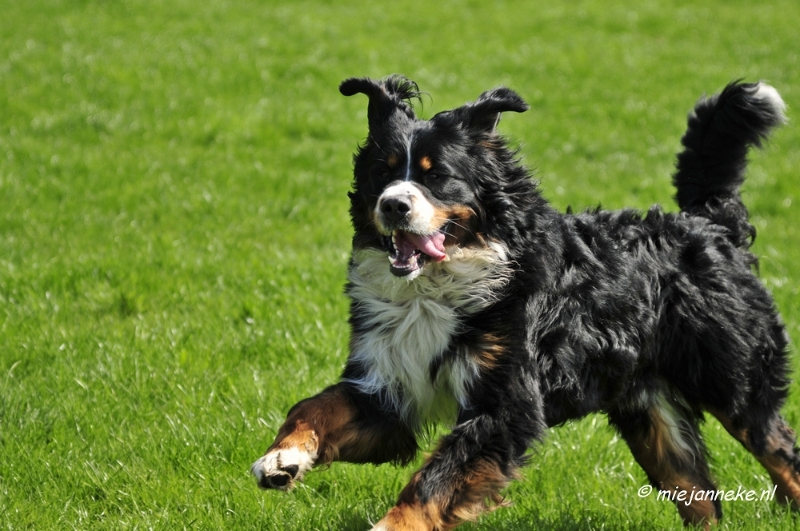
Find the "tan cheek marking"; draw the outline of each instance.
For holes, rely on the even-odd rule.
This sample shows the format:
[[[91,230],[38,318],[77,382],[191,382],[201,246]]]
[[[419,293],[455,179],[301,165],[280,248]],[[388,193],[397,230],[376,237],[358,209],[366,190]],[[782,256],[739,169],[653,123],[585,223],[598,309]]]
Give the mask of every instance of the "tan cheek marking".
[[[458,205],[453,207],[449,210],[448,217],[455,218],[463,222],[465,222],[475,215],[475,213],[470,207],[462,205]]]
[[[438,230],[443,226],[445,222],[451,219],[456,222],[447,238],[446,245],[451,245],[459,242],[466,234],[470,225],[470,218],[475,217],[475,212],[469,207],[462,205],[458,205],[446,208],[436,208],[431,223],[430,231]]]
[[[429,171],[432,167],[432,163],[431,159],[427,156],[425,156],[420,159],[419,164],[423,171]]]
[[[474,211],[469,207],[461,205],[456,205],[456,206],[441,208],[435,208],[434,216],[436,221],[443,223],[450,218],[461,222],[466,222],[474,215]]]

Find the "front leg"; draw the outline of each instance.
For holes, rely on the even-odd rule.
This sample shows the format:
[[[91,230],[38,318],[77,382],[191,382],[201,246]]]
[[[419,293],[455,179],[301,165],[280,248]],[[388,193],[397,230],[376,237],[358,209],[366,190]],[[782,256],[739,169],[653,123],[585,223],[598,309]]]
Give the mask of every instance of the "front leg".
[[[373,531],[442,531],[452,529],[464,521],[475,519],[486,510],[501,503],[500,491],[517,477],[517,471],[525,462],[524,454],[532,440],[539,437],[545,426],[535,416],[535,410],[531,409],[526,415],[481,414],[462,422],[442,441],[433,455],[415,475],[402,492],[396,505],[374,526]]]
[[[382,412],[377,398],[361,393],[344,383],[340,383],[326,389],[317,395],[302,401],[292,407],[275,440],[263,456],[252,465],[251,470],[261,488],[289,490],[314,466],[340,460],[358,463],[380,463],[391,461],[405,463],[411,460],[418,450],[414,432],[395,416]]]

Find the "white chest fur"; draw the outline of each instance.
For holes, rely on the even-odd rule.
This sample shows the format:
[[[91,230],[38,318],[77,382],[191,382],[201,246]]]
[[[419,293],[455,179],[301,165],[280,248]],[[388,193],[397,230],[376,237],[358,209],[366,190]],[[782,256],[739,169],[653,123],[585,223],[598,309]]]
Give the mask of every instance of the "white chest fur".
[[[420,420],[435,420],[454,400],[462,407],[468,407],[468,393],[470,382],[478,375],[478,366],[468,356],[456,356],[441,367],[435,381],[431,380],[430,365],[445,352],[465,315],[476,313],[491,303],[508,280],[510,270],[503,247],[497,245],[481,250],[448,248],[449,261],[428,264],[422,274],[410,281],[393,275],[389,270],[386,253],[376,250],[357,251],[349,276],[350,284],[349,294],[358,305],[360,316],[366,316],[366,331],[353,336],[351,358],[367,370],[365,378],[351,382],[367,393],[381,393],[393,408],[408,418]]]

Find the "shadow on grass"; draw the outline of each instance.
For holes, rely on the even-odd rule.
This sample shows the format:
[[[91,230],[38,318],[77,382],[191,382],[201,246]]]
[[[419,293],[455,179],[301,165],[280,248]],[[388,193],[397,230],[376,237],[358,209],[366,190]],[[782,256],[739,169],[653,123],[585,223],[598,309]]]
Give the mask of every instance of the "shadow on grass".
[[[594,531],[601,529],[608,531],[663,531],[663,525],[644,521],[619,521],[619,517],[614,517],[602,512],[588,510],[577,514],[566,513],[558,515],[554,518],[543,518],[535,514],[519,515],[505,521],[487,525],[473,525],[474,531],[493,529],[497,531],[529,531],[534,529],[538,531]],[[675,529],[683,528],[680,524],[676,523]],[[464,531],[471,530],[468,525]]]
[[[543,518],[535,514],[520,515],[494,522],[487,522],[486,518],[480,519],[476,522],[464,524],[457,529],[465,531],[530,531],[534,529],[538,531],[594,531],[601,529],[608,531],[663,531],[663,521],[658,524],[644,521],[619,521],[619,517],[611,516],[607,513],[589,510],[575,514],[564,513],[554,518]],[[335,524],[331,523],[327,529],[331,531],[365,531],[370,529],[374,523],[369,522],[363,515],[353,510],[341,515]],[[676,518],[675,529],[683,529]]]

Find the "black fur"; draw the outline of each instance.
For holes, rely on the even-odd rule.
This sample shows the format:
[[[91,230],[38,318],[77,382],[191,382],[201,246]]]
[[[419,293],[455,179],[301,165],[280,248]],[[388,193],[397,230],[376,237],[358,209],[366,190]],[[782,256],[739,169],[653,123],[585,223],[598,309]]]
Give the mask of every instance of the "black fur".
[[[757,84],[730,83],[720,94],[700,100],[689,117],[688,129],[681,141],[685,149],[677,157],[677,170],[673,182],[677,189],[676,200],[683,211],[708,217],[716,223],[726,226],[731,232],[732,238],[738,247],[750,247],[748,242],[755,238],[755,229],[747,221],[748,213],[740,198],[739,188],[744,181],[747,149],[751,146],[760,147],[772,128],[781,123],[783,119],[782,113],[767,101],[755,97]]]
[[[788,339],[772,298],[752,270],[756,259],[747,249],[755,235],[740,196],[748,148],[761,145],[771,129],[783,120],[783,105],[774,89],[757,84],[731,83],[720,94],[700,101],[690,116],[674,180],[680,212],[670,214],[655,206],[645,213],[629,210],[558,214],[541,195],[529,173],[496,130],[501,112],[527,110],[524,100],[506,87],[484,93],[478,100],[425,121],[417,119],[410,103],[419,93],[415,84],[395,75],[385,80],[350,79],[340,85],[343,95],[362,93],[369,97],[369,136],[355,157],[351,212],[355,233],[350,285],[353,352],[363,337],[384,332],[376,328],[376,308],[356,283],[362,251],[393,252],[379,218],[380,197],[391,187],[419,192],[417,199],[442,212],[470,212],[469,216],[442,222],[448,255],[455,249],[504,249],[498,254],[509,267],[509,280],[489,294],[479,293],[487,301],[476,311],[453,306],[455,326],[444,349],[428,353],[427,385],[438,386],[440,373],[463,362],[479,368],[461,393],[456,425],[402,496],[397,511],[412,500],[441,506],[441,523],[430,521],[430,530],[456,525],[473,498],[488,498],[526,462],[526,452],[549,428],[600,410],[622,435],[654,485],[660,489],[713,488],[698,427],[708,410],[770,470],[773,457],[791,472],[780,486],[787,502],[795,504],[800,460],[794,450],[794,435],[778,415],[788,391]],[[341,383],[360,413],[355,423],[376,425],[368,419],[380,414],[383,438],[403,433],[404,451],[365,461],[407,460],[415,451],[407,436],[419,432],[428,420],[411,408],[409,413],[389,398],[399,395],[401,404],[412,400],[411,391],[393,380],[377,390],[364,384],[381,352],[350,356]],[[722,517],[718,501],[708,506],[678,507],[687,523],[711,522]],[[478,464],[490,464],[495,473],[483,491],[472,484]],[[438,274],[428,259],[420,276]],[[399,277],[392,282],[420,282]]]

